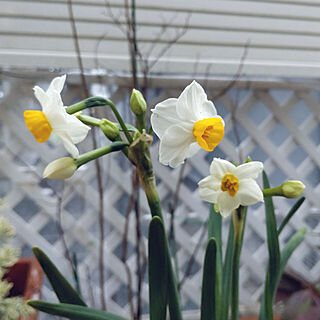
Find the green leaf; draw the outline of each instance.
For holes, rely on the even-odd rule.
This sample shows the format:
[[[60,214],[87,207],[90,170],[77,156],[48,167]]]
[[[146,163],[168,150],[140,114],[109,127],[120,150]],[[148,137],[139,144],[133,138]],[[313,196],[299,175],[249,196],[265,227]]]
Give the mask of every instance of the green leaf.
[[[217,314],[216,305],[216,291],[215,286],[216,270],[217,244],[215,238],[211,238],[207,245],[205,256],[203,272],[202,290],[201,303],[201,320],[218,320]]]
[[[244,235],[247,207],[240,206],[238,209],[236,209],[232,216],[233,220],[234,234],[234,239],[232,269],[232,274],[231,295],[231,320],[238,320],[239,308],[239,278],[240,258],[243,241]]]
[[[106,312],[99,310],[82,306],[77,305],[60,303],[61,304],[47,303],[47,302],[31,300],[27,302],[29,305],[38,310],[52,315],[81,320],[126,320],[125,318]]]
[[[304,227],[296,232],[290,239],[282,250],[281,252],[280,269],[277,280],[275,289],[277,289],[282,274],[289,259],[293,253],[295,249],[299,246],[304,239],[307,229]]]
[[[168,264],[166,250],[166,245],[165,234],[162,220],[157,216],[152,218],[149,229],[149,258],[148,262],[149,272],[149,288],[150,320],[161,320],[166,319],[167,289],[168,287]]]
[[[69,283],[64,277],[53,263],[48,257],[41,249],[37,247],[32,248],[34,254],[41,266],[48,279],[60,302],[84,306],[86,307],[86,304],[77,292]]]
[[[230,299],[231,295],[232,275],[233,258],[234,242],[234,231],[233,224],[232,220],[230,221],[229,230],[227,244],[224,261],[223,267],[222,294],[222,302],[221,319],[223,320],[227,320],[228,318]]]
[[[272,197],[264,197],[265,204],[266,226],[269,257],[268,269],[266,279],[264,297],[265,295],[265,303],[264,308],[266,320],[273,320],[273,315],[272,306],[274,298],[274,294],[278,277],[280,270],[280,253],[276,220],[273,202]],[[263,184],[265,189],[270,187],[270,185],[266,174],[263,170]]]
[[[278,229],[278,234],[279,236],[281,232],[286,225],[293,216],[303,203],[305,201],[305,197],[301,197],[301,198],[296,201],[296,202],[290,210],[282,222],[279,228]]]
[[[217,253],[216,254],[216,279],[215,283],[216,297],[216,307],[217,311],[216,312],[217,318],[220,318],[222,305],[221,301],[222,289],[222,237],[221,233],[222,227],[222,218],[220,214],[215,211],[213,203],[210,206],[209,220],[208,227],[208,239],[215,238],[216,240]]]

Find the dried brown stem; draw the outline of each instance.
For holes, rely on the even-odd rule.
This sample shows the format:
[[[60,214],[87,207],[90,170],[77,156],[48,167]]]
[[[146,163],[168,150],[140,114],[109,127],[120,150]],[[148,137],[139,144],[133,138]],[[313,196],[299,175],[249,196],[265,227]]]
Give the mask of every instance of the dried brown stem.
[[[104,213],[103,200],[104,196],[103,189],[102,176],[102,172],[99,160],[97,158],[94,162],[95,164],[97,177],[99,200],[99,266],[101,299],[101,308],[106,311],[106,304],[104,284]],[[68,7],[70,23],[71,23],[73,37],[75,48],[77,55],[78,64],[80,69],[81,80],[83,91],[84,98],[89,97],[89,91],[86,82],[84,74],[84,69],[82,61],[78,35],[72,7],[72,0],[68,0]],[[94,150],[97,148],[97,141],[94,128],[93,130],[92,138]]]
[[[227,86],[215,95],[214,99],[216,100],[223,96],[234,87],[237,82],[241,76],[245,61],[247,56],[250,43],[250,41],[247,41],[245,45],[243,54],[240,60],[240,62],[237,70],[233,77],[233,78]]]
[[[195,259],[201,246],[203,239],[207,232],[207,222],[205,222],[202,227],[202,230],[198,241],[190,258],[187,265],[186,270],[179,284],[179,289],[180,291],[182,287],[185,282],[185,281],[189,276],[191,272],[193,266],[195,262]]]
[[[125,222],[123,234],[122,245],[122,251],[121,260],[123,263],[127,274],[128,284],[128,299],[130,310],[131,318],[134,319],[135,315],[134,307],[133,302],[132,278],[131,271],[126,261],[127,259],[127,252],[128,238],[129,222],[129,218],[130,212],[131,212],[135,201],[134,197],[134,193],[132,192],[130,196],[130,197],[125,215]]]

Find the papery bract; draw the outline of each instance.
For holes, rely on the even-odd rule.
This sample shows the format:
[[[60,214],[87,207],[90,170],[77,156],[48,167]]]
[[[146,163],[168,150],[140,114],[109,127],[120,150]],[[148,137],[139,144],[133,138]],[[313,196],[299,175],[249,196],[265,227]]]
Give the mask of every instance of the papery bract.
[[[37,86],[34,87],[34,93],[42,107],[42,111],[36,110],[25,110],[24,115],[26,124],[34,136],[37,142],[41,143],[48,140],[52,132],[60,139],[69,153],[75,158],[79,156],[79,151],[75,145],[85,139],[86,136],[90,128],[74,116],[67,113],[63,104],[60,94],[63,88],[66,79],[66,75],[54,78],[46,92],[41,88]]]
[[[233,210],[237,208],[241,205],[246,206],[251,205],[263,200],[263,194],[259,186],[255,180],[262,171],[264,166],[261,162],[253,161],[240,165],[238,167],[227,161],[222,159],[214,158],[214,159],[210,167],[210,175],[199,182],[199,190],[201,199],[208,202],[217,204],[221,215],[226,217],[231,214]]]
[[[213,151],[216,146],[221,142],[224,134],[224,122],[221,117],[217,115],[216,109],[213,103],[207,99],[206,94],[200,84],[194,81],[185,88],[178,98],[170,98],[158,104],[152,110],[151,123],[154,131],[160,139],[159,157],[161,163],[172,167],[176,167],[184,162],[185,159],[194,155],[201,147],[208,151]]]

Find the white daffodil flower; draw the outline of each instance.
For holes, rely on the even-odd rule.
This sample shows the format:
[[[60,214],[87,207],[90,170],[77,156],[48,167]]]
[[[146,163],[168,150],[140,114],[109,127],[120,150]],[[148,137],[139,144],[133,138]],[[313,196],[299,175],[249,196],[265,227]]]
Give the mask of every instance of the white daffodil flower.
[[[26,110],[24,113],[25,123],[35,138],[37,142],[42,143],[48,140],[52,132],[60,139],[69,153],[76,159],[79,155],[79,151],[75,145],[85,139],[90,127],[84,124],[73,115],[69,115],[66,111],[61,98],[60,94],[63,88],[66,79],[66,75],[54,78],[46,92],[36,85],[33,90],[35,95],[42,107],[42,111],[36,110]]]
[[[224,134],[224,122],[218,114],[214,105],[211,101],[207,100],[207,96],[200,84],[194,81],[185,88],[178,98],[170,98],[158,104],[152,110],[151,123],[154,131],[160,139],[159,157],[162,164],[176,167],[184,162],[185,159],[194,155],[201,147],[208,151],[213,151],[216,146],[221,142]]]
[[[263,200],[263,194],[257,182],[255,181],[263,169],[263,163],[256,161],[252,161],[238,166],[238,167],[227,161],[222,159],[214,158],[214,159],[210,167],[210,175],[202,180],[198,184],[199,186],[200,198],[205,201],[217,204],[221,215],[225,217],[231,214],[233,210],[237,208],[241,205],[246,206],[251,205]]]

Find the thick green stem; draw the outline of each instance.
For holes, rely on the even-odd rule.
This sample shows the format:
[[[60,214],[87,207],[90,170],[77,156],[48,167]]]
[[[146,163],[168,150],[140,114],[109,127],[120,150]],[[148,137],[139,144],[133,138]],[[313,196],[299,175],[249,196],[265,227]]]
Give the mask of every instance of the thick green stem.
[[[141,184],[145,192],[152,217],[157,216],[164,222],[163,219],[159,196],[156,187],[156,181],[153,169],[149,148],[153,138],[144,133],[134,141],[129,148],[129,158],[136,166],[140,181]],[[168,265],[168,300],[170,316],[170,320],[182,320],[182,317],[179,297],[177,283],[173,269],[170,255],[167,236],[165,236],[167,250],[166,250]]]
[[[112,110],[122,129],[129,143],[132,143],[133,141],[132,137],[129,132],[122,118],[113,102],[107,99],[99,97],[93,97],[86,99],[75,104],[67,107],[66,109],[67,113],[72,114],[73,114],[87,108],[105,106],[109,106]]]

